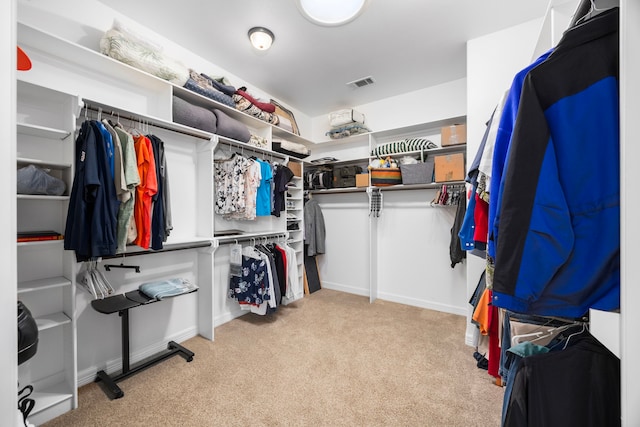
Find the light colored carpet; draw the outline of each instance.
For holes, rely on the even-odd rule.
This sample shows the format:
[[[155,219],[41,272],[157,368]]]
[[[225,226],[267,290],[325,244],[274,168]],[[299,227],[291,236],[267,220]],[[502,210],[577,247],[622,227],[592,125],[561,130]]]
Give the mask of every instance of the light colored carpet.
[[[79,408],[49,422],[46,427],[101,426],[400,426],[499,426],[503,392],[485,371],[477,368],[472,349],[464,344],[465,317],[377,300],[371,305],[366,297],[323,289],[291,305],[282,307],[275,314],[265,317],[249,314],[216,328],[214,343],[197,336],[186,341],[182,345],[196,353],[190,364],[178,355],[119,383],[125,394],[123,398],[110,401],[95,382],[79,389]]]

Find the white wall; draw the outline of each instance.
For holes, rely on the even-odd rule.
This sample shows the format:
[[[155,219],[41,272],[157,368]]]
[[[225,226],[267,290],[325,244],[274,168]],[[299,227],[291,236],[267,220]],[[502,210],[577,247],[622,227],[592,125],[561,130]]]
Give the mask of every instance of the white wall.
[[[463,78],[435,86],[387,98],[366,104],[354,106],[355,110],[364,114],[366,126],[373,131],[382,131],[417,124],[426,123],[438,120],[465,115],[466,111],[465,105],[466,99],[466,79]],[[312,135],[310,139],[316,142],[322,142],[330,139],[324,134],[330,129],[328,114],[323,115],[312,118]]]
[[[638,251],[633,236],[640,236],[640,224],[637,219],[640,208],[640,198],[634,172],[637,168],[637,160],[640,155],[640,147],[637,142],[637,118],[640,113],[640,100],[637,95],[640,91],[640,83],[637,78],[640,71],[640,59],[638,55],[638,46],[640,42],[640,29],[637,24],[640,20],[640,1],[624,0],[620,2],[621,14],[620,38],[621,44],[620,82],[621,94],[621,371],[621,379],[622,427],[640,426],[640,367],[637,363],[637,358],[640,351],[640,335],[638,331],[640,324],[640,312],[637,308],[637,303],[640,299],[640,289],[637,285],[637,279],[640,275],[640,265],[637,261]]]
[[[486,123],[490,118],[492,112],[504,92],[508,90],[516,73],[531,63],[543,20],[540,18],[508,29],[468,41],[467,46],[467,159],[473,159],[478,149],[486,128]],[[471,254],[468,258],[467,279],[467,293],[469,298],[475,289],[485,264],[485,260]],[[475,327],[468,323],[465,342],[472,346],[474,342]]]
[[[429,190],[395,191],[383,192],[383,206],[381,214],[377,221],[378,239],[377,269],[378,273],[378,297],[381,299],[465,316],[468,298],[466,296],[466,261],[451,267],[450,252],[451,231],[456,213],[456,207],[431,207],[430,202],[435,195],[436,189]]]
[[[336,194],[316,194],[312,196],[320,205],[325,223],[326,231],[326,253],[317,257],[320,278],[323,287],[365,296],[369,295],[370,264],[369,259],[369,208],[367,195],[364,191],[358,193]]]

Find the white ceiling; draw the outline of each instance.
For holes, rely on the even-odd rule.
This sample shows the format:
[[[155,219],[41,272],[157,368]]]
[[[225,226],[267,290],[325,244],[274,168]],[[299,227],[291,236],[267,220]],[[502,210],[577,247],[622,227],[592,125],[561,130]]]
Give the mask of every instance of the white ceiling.
[[[372,0],[362,15],[347,25],[336,27],[315,26],[300,14],[294,0],[182,0],[169,6],[160,6],[158,2],[123,0],[99,0],[105,4],[131,17],[145,17],[139,21],[152,30],[159,33],[270,94],[275,98],[312,117],[342,108],[350,107],[466,77],[466,60],[465,41],[543,16],[549,0]],[[247,31],[254,26],[268,27],[275,35],[275,41],[270,51],[258,53],[250,46]],[[353,90],[346,83],[371,75],[376,82],[372,85]],[[251,86],[243,82],[251,94]]]

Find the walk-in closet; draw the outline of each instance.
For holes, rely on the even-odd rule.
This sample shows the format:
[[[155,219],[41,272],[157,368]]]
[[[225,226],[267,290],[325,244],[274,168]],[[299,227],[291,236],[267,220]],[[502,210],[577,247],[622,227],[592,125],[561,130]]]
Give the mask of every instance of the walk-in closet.
[[[296,0],[271,5],[257,1],[171,4],[117,0],[10,0],[1,4],[3,70],[0,74],[5,215],[0,248],[6,265],[0,334],[8,344],[0,354],[5,369],[0,394],[0,426],[255,425],[469,426],[578,425],[640,426],[640,370],[632,357],[640,351],[640,316],[633,306],[640,294],[632,280],[639,275],[633,241],[640,202],[632,184],[635,152],[632,123],[640,109],[637,84],[640,4],[630,0],[536,0],[520,6],[506,0],[440,5],[361,0],[341,23],[330,14],[314,17],[316,2],[335,14],[349,3]]]

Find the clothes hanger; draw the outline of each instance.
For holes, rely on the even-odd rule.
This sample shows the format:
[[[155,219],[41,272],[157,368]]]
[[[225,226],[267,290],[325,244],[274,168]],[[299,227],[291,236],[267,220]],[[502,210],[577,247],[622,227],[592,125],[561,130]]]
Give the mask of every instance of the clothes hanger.
[[[535,342],[547,338],[552,338],[556,336],[563,331],[578,324],[579,323],[571,323],[563,326],[544,328],[547,330],[541,331],[536,331],[524,334],[516,335],[512,337],[512,346],[514,346],[525,341],[531,342]],[[541,328],[545,327],[541,324]],[[532,339],[525,339],[530,338]]]
[[[582,325],[582,329],[579,331],[572,334],[568,336],[562,349],[563,350],[565,350],[566,349],[571,338],[577,335],[579,335],[583,333],[587,330],[586,327],[586,323],[583,323]]]
[[[590,9],[583,16],[576,20],[574,26],[576,26],[587,21],[594,16],[606,10],[606,9],[602,8],[602,9],[598,8],[594,0],[590,0]]]

